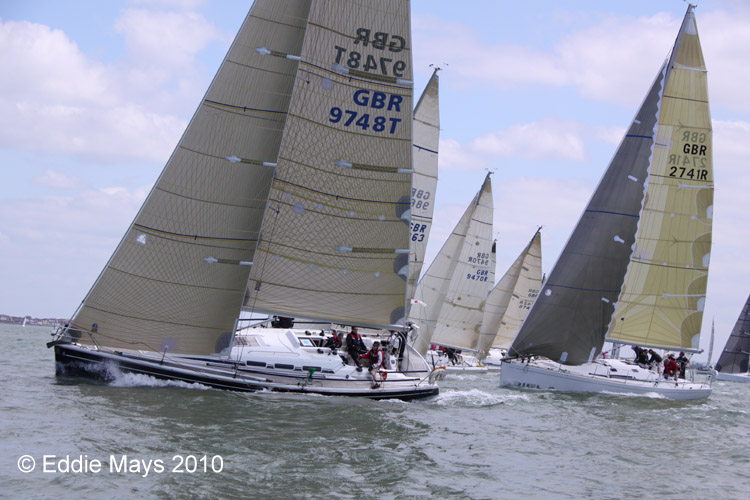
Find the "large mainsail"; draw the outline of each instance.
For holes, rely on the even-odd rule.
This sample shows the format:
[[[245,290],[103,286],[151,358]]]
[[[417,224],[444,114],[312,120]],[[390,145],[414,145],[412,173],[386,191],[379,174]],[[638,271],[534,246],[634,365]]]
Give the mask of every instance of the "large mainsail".
[[[649,279],[643,293],[652,297],[677,293],[678,297],[663,297],[666,302],[675,303],[680,300],[683,308],[694,312],[692,321],[702,314],[698,310],[702,300],[710,237],[698,235],[692,225],[684,233],[681,225],[694,217],[704,224],[710,223],[710,209],[712,174],[710,166],[710,132],[702,126],[708,118],[708,107],[705,97],[705,75],[691,5],[680,29],[671,58],[663,66],[573,233],[510,349],[510,355],[541,355],[566,364],[582,364],[595,358],[600,352],[613,317],[628,266],[638,260],[645,260],[647,266],[665,263],[663,279],[677,276],[669,268],[670,257],[663,253],[649,253],[646,245],[634,254],[636,230],[663,241],[662,232],[651,227],[652,221],[673,219],[677,223],[668,226],[666,239],[671,239],[680,252],[688,251],[693,258],[688,265],[689,280],[679,279],[685,288],[662,289],[663,283]],[[693,200],[693,213],[686,216],[683,210],[672,212],[663,198],[669,193]],[[633,296],[642,295],[629,279],[629,288],[623,302],[634,302]],[[653,183],[665,187],[646,193],[646,188]],[[696,162],[693,168],[682,168],[685,161]],[[650,314],[665,315],[664,310],[653,308]],[[659,115],[664,115],[662,121],[667,130],[660,130]],[[639,224],[643,204],[646,214]],[[696,99],[695,108],[687,103],[692,99]],[[652,160],[660,165],[651,170]],[[611,333],[610,338],[623,338]]]
[[[490,348],[500,348],[507,349],[517,334],[532,305],[540,290],[542,277],[541,266],[541,233],[538,229],[533,237],[491,292],[486,302],[480,333],[476,348],[482,357],[488,353]]]
[[[279,58],[265,58],[254,49],[264,45],[296,55],[301,49],[309,8],[309,0],[286,1],[256,0],[211,85],[184,134],[130,228],[72,320],[74,327],[92,332],[98,345],[191,353],[211,353],[221,348],[217,341],[223,333],[231,332],[242,303],[249,271],[248,263],[252,260],[280,143],[297,67],[296,61]],[[80,341],[89,342],[89,335],[84,335]],[[229,341],[228,334],[221,341]]]
[[[421,330],[414,344],[415,349],[424,355],[430,343],[469,349],[475,346],[482,318],[482,310],[493,279],[491,267],[493,205],[490,178],[488,174],[479,190],[429,268],[418,284],[415,299],[420,302],[414,305],[410,319],[419,325]]]
[[[411,228],[409,274],[407,297],[412,298],[421,272],[431,227],[434,208],[435,193],[438,177],[438,148],[440,128],[439,115],[439,79],[436,68],[414,110],[413,127],[413,174],[411,195]]]
[[[252,310],[359,325],[389,325],[405,319],[406,281],[408,277],[412,147],[412,73],[409,1],[315,0],[312,4],[282,144],[252,268],[245,306]]]
[[[658,128],[644,206],[641,216],[635,248],[607,340],[690,351],[698,349],[705,300],[711,244],[713,196],[712,138],[707,86],[707,74],[693,13],[691,8],[684,20],[672,54],[666,86],[660,108]]]
[[[735,325],[716,364],[716,370],[723,373],[731,373],[735,374],[748,373],[750,369],[750,296],[749,296]]]

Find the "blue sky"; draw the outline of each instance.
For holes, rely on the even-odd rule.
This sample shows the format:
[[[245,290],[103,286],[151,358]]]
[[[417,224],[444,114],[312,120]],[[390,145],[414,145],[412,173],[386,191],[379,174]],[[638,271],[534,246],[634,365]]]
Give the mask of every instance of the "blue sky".
[[[234,0],[123,0],[97,1],[11,0],[0,3],[0,161],[3,177],[0,189],[0,313],[64,317],[73,313],[121,238],[182,133],[251,4]],[[412,0],[415,88],[421,92],[434,65],[442,67],[440,174],[428,260],[436,253],[489,170],[494,171],[495,233],[499,241],[497,275],[501,276],[540,224],[543,228],[543,268],[549,271],[674,40],[687,4],[679,0],[583,1],[528,0],[524,2]],[[723,345],[750,291],[750,225],[746,158],[750,158],[750,88],[747,49],[750,45],[750,5],[740,0],[701,1],[695,13],[709,72],[709,89],[714,130],[715,206],[714,238],[704,331],[716,320],[717,350]]]

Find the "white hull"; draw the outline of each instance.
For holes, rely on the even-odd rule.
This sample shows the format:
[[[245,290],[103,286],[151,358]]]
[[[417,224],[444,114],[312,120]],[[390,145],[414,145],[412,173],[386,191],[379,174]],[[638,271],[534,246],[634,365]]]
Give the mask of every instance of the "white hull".
[[[427,361],[430,366],[440,367],[444,367],[446,373],[485,373],[489,371],[487,366],[480,362],[472,355],[458,355],[458,361],[455,365],[449,360],[448,356],[436,351],[428,351],[427,356]]]
[[[228,390],[295,392],[331,395],[362,396],[377,399],[414,399],[438,394],[437,382],[444,374],[444,369],[429,369],[423,358],[407,346],[400,367],[396,367],[398,360],[391,355],[392,368],[379,370],[374,379],[367,369],[357,370],[356,366],[345,363],[340,352],[317,346],[323,338],[298,331],[283,329],[258,328],[249,330],[238,336],[231,352],[206,356],[183,356],[142,351],[114,351],[76,344],[59,342],[55,345],[59,374],[92,375],[111,380],[120,372],[140,373],[163,379],[197,383]]]
[[[736,374],[724,373],[720,372],[716,372],[715,376],[716,380],[736,382],[745,383],[750,383],[750,373]]]
[[[553,390],[563,392],[583,392],[608,393],[643,396],[659,395],[672,400],[695,400],[708,398],[712,390],[709,382],[703,383],[689,382],[681,379],[677,382],[673,379],[666,380],[656,372],[621,360],[602,360],[578,366],[567,366],[548,360],[532,360],[529,364],[517,360],[504,362],[500,375],[501,386],[523,389]]]
[[[482,361],[489,371],[498,372],[501,370],[502,364],[502,360],[505,358],[506,352],[504,349],[491,348],[486,357]]]

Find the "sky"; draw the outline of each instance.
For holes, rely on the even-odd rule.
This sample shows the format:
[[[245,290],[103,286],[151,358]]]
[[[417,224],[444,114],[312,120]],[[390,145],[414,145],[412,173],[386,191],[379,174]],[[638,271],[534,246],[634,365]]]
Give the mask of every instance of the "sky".
[[[0,3],[0,166],[0,313],[41,317],[69,317],[75,311],[119,242],[186,127],[251,4],[235,0],[34,0],[5,0]],[[683,0],[575,0],[479,1],[412,0],[413,59],[416,95],[422,91],[435,65],[440,67],[441,140],[438,189],[427,263],[433,258],[490,170],[493,174],[494,232],[498,242],[497,275],[498,280],[541,225],[543,269],[548,274],[672,45],[687,5]],[[750,293],[750,204],[747,193],[750,183],[750,97],[748,51],[750,44],[750,3],[740,0],[698,1],[696,17],[707,66],[713,128],[715,183],[713,246],[701,346],[707,349],[712,319],[716,324],[715,360]]]

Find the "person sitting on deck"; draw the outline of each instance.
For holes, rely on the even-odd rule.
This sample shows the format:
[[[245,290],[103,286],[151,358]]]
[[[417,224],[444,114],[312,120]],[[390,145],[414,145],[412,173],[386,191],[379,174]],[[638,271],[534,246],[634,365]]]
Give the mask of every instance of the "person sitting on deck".
[[[362,367],[360,361],[360,354],[366,352],[367,350],[361,337],[358,332],[358,328],[354,325],[346,338],[347,354],[348,352],[349,357],[357,367],[357,371],[361,371]]]
[[[368,367],[369,373],[373,380],[373,388],[377,388],[380,387],[378,376],[380,368],[382,367],[384,357],[383,352],[380,348],[380,341],[375,341],[369,351],[361,355],[360,357],[364,362],[364,366]]]

